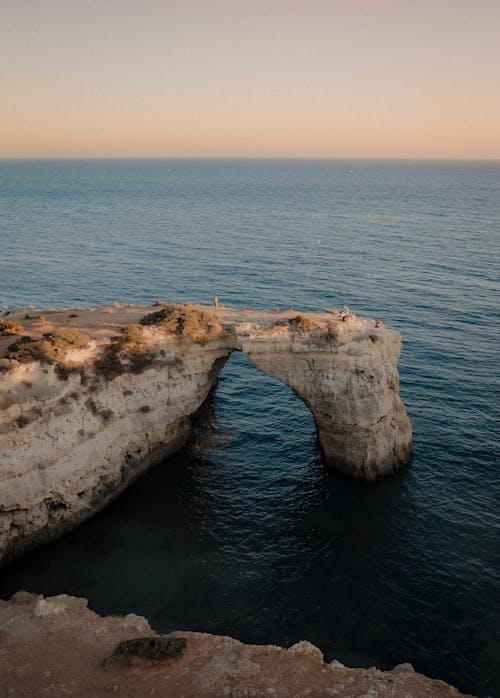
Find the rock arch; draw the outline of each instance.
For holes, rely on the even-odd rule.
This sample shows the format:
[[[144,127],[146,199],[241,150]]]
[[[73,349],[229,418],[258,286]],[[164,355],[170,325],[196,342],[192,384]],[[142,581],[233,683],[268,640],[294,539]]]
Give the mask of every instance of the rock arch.
[[[327,463],[356,477],[372,480],[393,470],[411,458],[411,427],[399,394],[397,363],[401,346],[400,335],[369,320],[332,321],[331,315],[312,314],[307,318],[292,313],[216,310],[219,331],[194,339],[177,336],[156,327],[127,333],[130,341],[122,355],[123,342],[109,342],[103,333],[111,318],[97,308],[88,348],[69,351],[62,363],[58,357],[48,365],[39,359],[26,362],[3,358],[0,391],[0,563],[36,545],[57,536],[97,512],[151,466],[172,454],[186,442],[190,431],[190,417],[205,400],[227,358],[235,351],[245,352],[255,367],[287,384],[312,411]],[[128,308],[125,314],[129,324],[144,314],[146,308]],[[60,328],[69,319],[60,317]]]
[[[375,352],[370,338],[355,337],[353,347],[350,343],[338,346],[333,352],[317,345],[301,351],[278,348],[271,352],[250,345],[245,348],[250,360],[256,368],[277,378],[292,389],[311,411],[315,422],[320,444],[328,464],[352,476],[370,481],[390,473],[411,459],[411,426],[399,394],[399,379],[394,358],[395,350],[399,356],[398,341],[395,346],[380,345]]]

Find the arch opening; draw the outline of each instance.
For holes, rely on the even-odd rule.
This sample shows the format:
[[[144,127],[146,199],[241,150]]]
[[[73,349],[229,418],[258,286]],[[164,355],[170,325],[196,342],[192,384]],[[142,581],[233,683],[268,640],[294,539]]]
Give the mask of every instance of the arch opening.
[[[271,450],[284,459],[289,458],[295,463],[308,458],[313,450],[318,455],[317,435],[314,417],[302,399],[289,387],[278,379],[255,367],[246,353],[236,350],[230,355],[218,374],[216,384],[193,419],[193,434],[189,443],[189,449],[193,457],[203,460],[224,458],[230,451],[237,460],[252,448],[256,462],[264,464]]]

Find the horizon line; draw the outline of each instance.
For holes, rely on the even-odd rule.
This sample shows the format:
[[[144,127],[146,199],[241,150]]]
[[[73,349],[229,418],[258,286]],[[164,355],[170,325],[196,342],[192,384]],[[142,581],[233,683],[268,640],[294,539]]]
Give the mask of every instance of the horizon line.
[[[161,161],[165,160],[188,161],[211,161],[215,160],[226,161],[239,161],[243,160],[254,161],[350,161],[354,160],[361,161],[394,161],[459,162],[500,162],[500,156],[488,157],[408,157],[334,156],[206,156],[115,156],[71,156],[42,156],[0,157],[0,162],[27,161],[71,161],[78,160],[93,161],[112,160]]]

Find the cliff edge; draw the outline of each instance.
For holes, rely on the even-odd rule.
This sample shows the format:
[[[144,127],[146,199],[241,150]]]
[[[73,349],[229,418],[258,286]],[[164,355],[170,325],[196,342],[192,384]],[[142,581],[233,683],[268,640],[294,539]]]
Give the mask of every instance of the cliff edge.
[[[153,696],[168,698],[210,698],[256,696],[287,698],[331,696],[344,698],[469,698],[444,682],[428,678],[414,671],[410,664],[402,664],[387,672],[374,669],[349,668],[336,661],[325,663],[321,651],[307,641],[299,642],[288,649],[270,645],[248,645],[231,638],[194,632],[174,632],[167,636],[157,636],[143,617],[132,614],[122,617],[101,617],[87,608],[87,600],[63,595],[45,598],[19,591],[10,601],[0,601],[0,695],[22,697],[45,696],[56,698],[69,695],[81,698],[115,695],[132,697]]]

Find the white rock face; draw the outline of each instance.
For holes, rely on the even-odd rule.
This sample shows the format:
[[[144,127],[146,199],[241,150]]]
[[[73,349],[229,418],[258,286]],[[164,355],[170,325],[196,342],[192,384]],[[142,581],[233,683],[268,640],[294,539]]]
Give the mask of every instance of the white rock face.
[[[294,390],[310,409],[315,419],[320,443],[327,461],[332,466],[349,474],[370,480],[393,471],[411,458],[411,425],[399,395],[399,379],[396,365],[402,347],[398,332],[361,329],[343,334],[332,340],[312,342],[306,339],[297,339],[282,346],[277,342],[273,347],[257,341],[243,344],[252,363],[261,370],[279,379]]]
[[[190,417],[206,398],[228,356],[235,350],[246,351],[255,367],[278,378],[293,389],[313,412],[325,457],[332,466],[366,480],[391,471],[411,458],[411,427],[398,391],[397,361],[401,346],[399,334],[366,320],[332,324],[330,316],[309,314],[317,324],[307,332],[290,324],[291,314],[220,311],[215,311],[224,328],[219,336],[195,342],[169,335],[160,328],[144,328],[145,351],[139,363],[123,358],[119,371],[110,370],[103,358],[116,327],[107,333],[103,322],[88,323],[85,328],[92,340],[87,349],[69,352],[65,358],[71,370],[61,371],[59,365],[35,361],[24,363],[4,358],[0,378],[0,564],[41,542],[47,542],[100,510],[145,471],[184,445],[190,432]],[[130,308],[120,320],[122,326],[133,322],[149,309]]]

